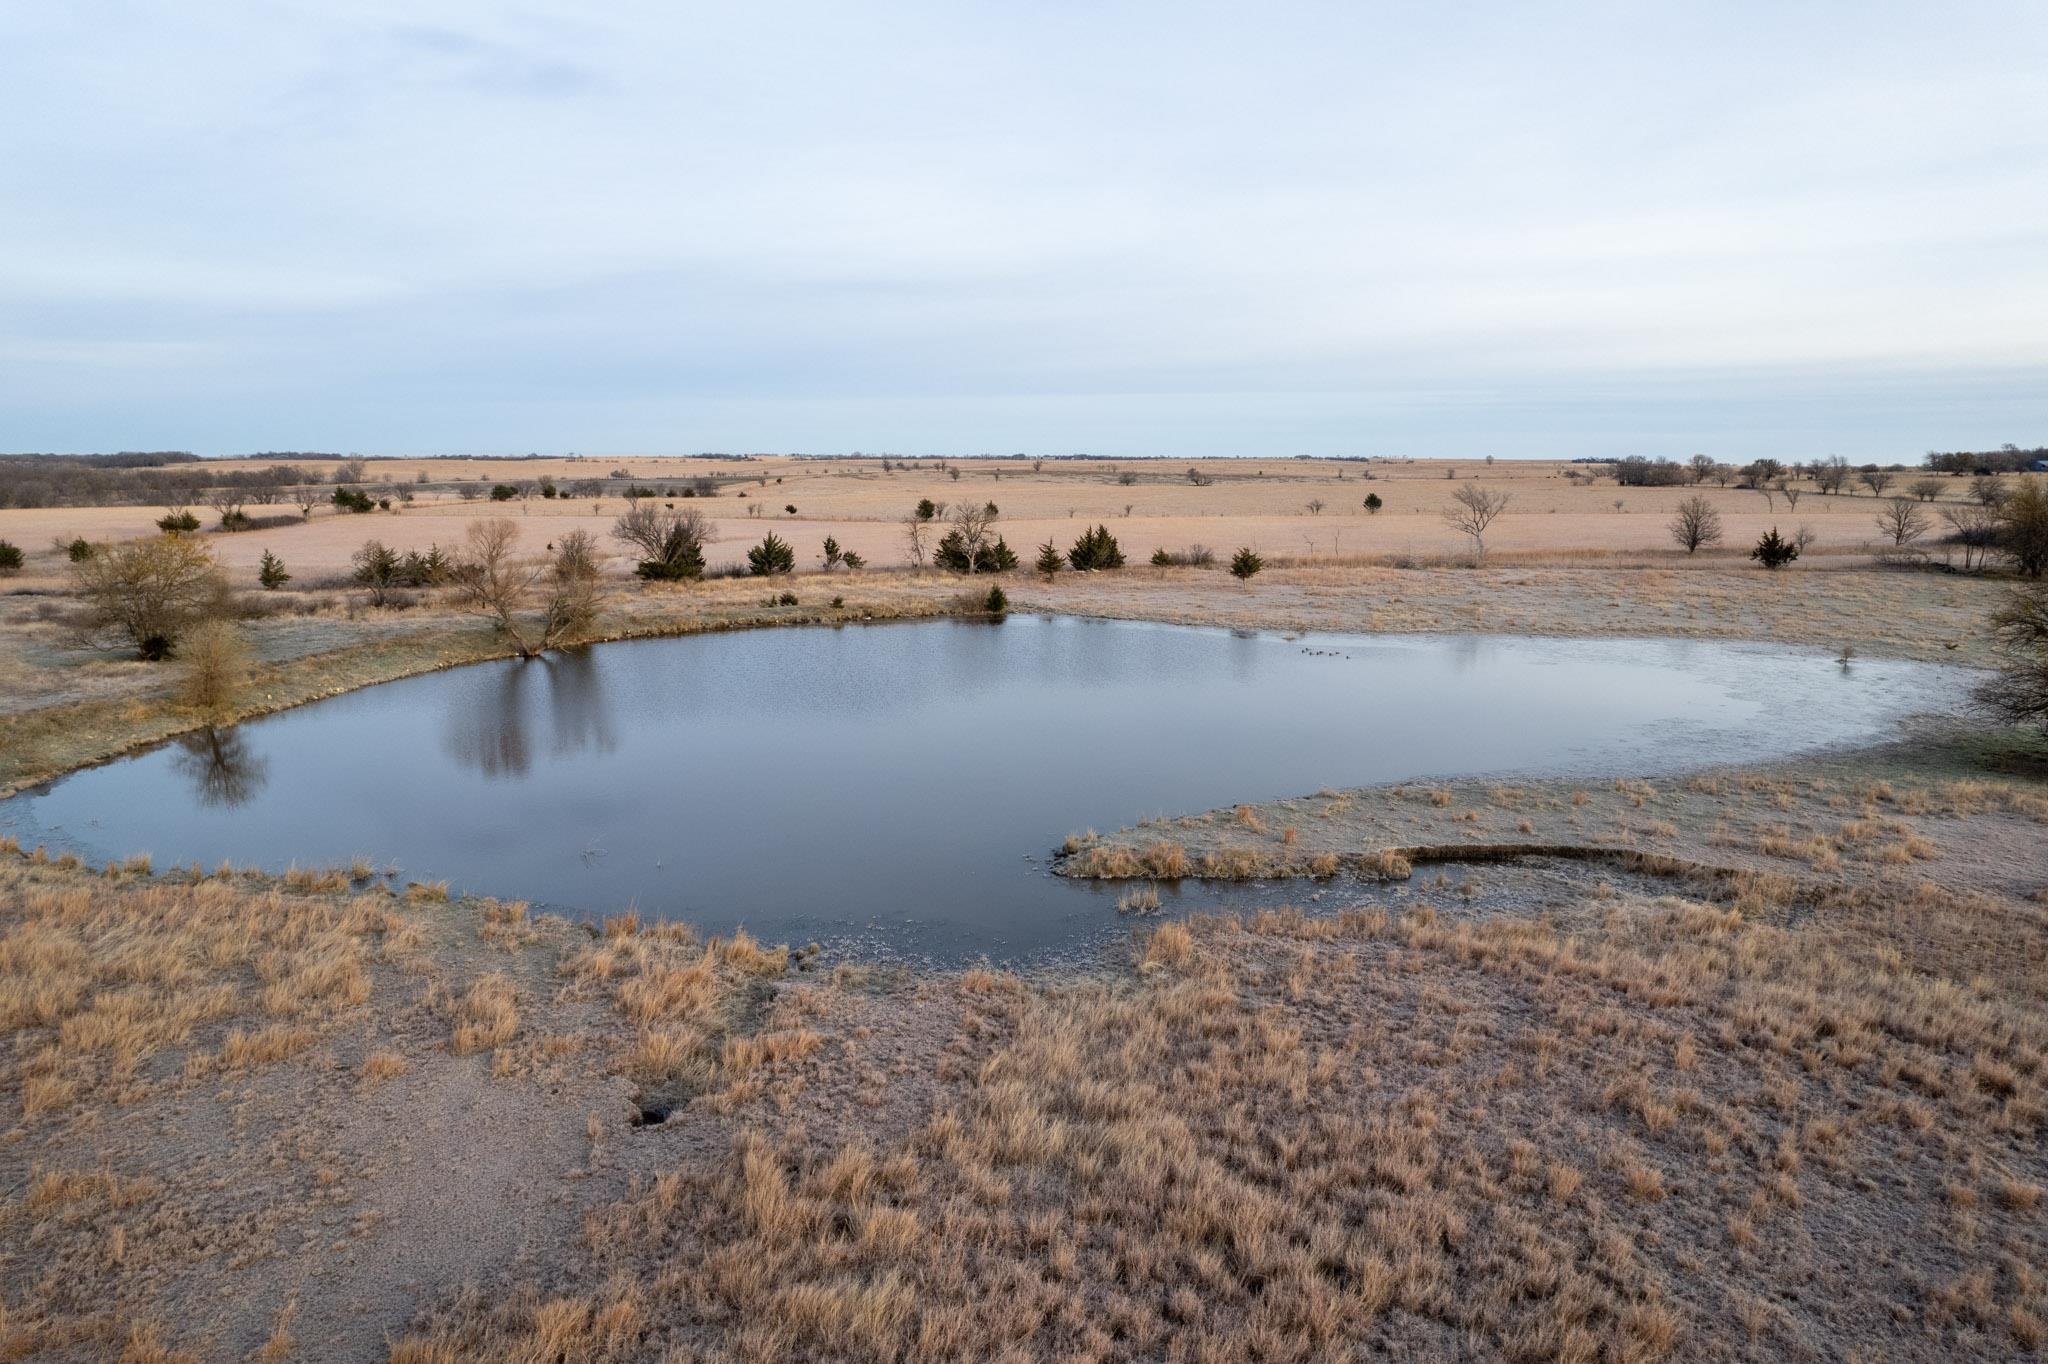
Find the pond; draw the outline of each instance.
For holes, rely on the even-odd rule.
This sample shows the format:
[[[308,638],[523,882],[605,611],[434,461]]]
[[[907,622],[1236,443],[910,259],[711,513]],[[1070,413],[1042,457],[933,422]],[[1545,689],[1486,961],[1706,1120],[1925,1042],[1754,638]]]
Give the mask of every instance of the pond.
[[[1068,832],[1315,791],[1425,777],[1655,773],[1885,737],[1906,714],[1955,708],[1970,674],[1936,665],[1874,660],[1843,666],[1814,651],[1695,641],[1458,636],[1301,636],[1063,617],[779,629],[617,643],[533,662],[494,662],[380,685],[84,770],[0,804],[0,831],[100,861],[144,851],[165,863],[325,866],[365,856],[419,879],[587,918],[629,909],[722,932],[740,923],[767,940],[834,940],[866,952],[941,960],[1024,960],[1118,929],[1113,891],[1052,877],[1049,853]]]

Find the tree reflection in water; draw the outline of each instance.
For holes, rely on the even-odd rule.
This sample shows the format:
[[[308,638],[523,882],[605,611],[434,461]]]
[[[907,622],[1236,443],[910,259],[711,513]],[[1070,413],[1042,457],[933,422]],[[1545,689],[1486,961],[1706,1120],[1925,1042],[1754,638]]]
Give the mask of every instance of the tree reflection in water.
[[[557,758],[587,751],[610,752],[617,744],[612,718],[604,698],[599,669],[591,649],[585,648],[502,665],[495,688],[483,693],[480,704],[464,704],[450,709],[444,740],[445,750],[460,763],[489,777],[522,777],[530,770],[534,746],[534,671],[542,673],[548,729],[547,752]]]
[[[198,801],[207,808],[234,808],[245,804],[259,792],[267,781],[267,762],[252,752],[237,728],[218,729],[209,727],[180,737],[177,741],[180,752],[172,759],[177,772],[192,781]]]

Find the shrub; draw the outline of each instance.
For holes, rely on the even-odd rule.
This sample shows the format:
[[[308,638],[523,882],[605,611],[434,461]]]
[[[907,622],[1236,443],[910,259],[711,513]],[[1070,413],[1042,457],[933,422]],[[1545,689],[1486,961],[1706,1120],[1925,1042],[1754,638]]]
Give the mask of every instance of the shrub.
[[[931,498],[924,498],[919,500],[914,510],[914,515],[917,520],[928,521],[935,519],[938,513],[936,505]]]
[[[512,500],[518,497],[519,491],[516,486],[502,483],[493,486],[490,493],[490,500],[497,502],[504,502]]]
[[[1177,560],[1166,548],[1161,547],[1155,550],[1149,562],[1154,566],[1161,567],[1173,566]]]
[[[983,609],[991,615],[1000,615],[1006,613],[1008,606],[1008,599],[1001,586],[997,585],[991,587],[983,602]]]
[[[786,504],[785,509],[786,513],[790,515],[796,515],[798,510],[795,504]]]
[[[375,505],[369,495],[354,487],[337,486],[332,496],[332,503],[340,510],[358,514],[370,512]]]
[[[1113,535],[1101,524],[1084,532],[1068,552],[1068,559],[1074,570],[1083,571],[1119,569],[1125,565],[1125,559]]]
[[[291,576],[282,561],[267,549],[263,552],[258,571],[258,580],[261,586],[267,590],[275,590],[290,580]]]
[[[858,570],[865,567],[865,560],[863,556],[854,551],[848,550],[841,553],[841,561],[848,570]]]
[[[0,574],[10,575],[18,573],[22,569],[24,562],[23,550],[11,542],[0,539]]]
[[[440,585],[451,578],[454,566],[437,546],[432,545],[424,555],[416,551],[408,551],[399,560],[398,582],[405,587],[423,587]],[[588,545],[587,533],[571,532],[564,539],[565,553],[572,543]],[[580,541],[576,539],[580,535],[585,537]]]
[[[839,565],[843,560],[843,551],[834,537],[828,535],[823,542],[822,551],[823,562],[826,569],[831,569]]]
[[[936,567],[958,573],[990,573],[1011,571],[1017,567],[1019,559],[1000,536],[995,542],[981,544],[974,550],[970,559],[966,537],[960,529],[953,529],[943,537],[933,552],[933,562]]]
[[[1065,564],[1065,557],[1058,551],[1053,541],[1049,540],[1040,546],[1034,567],[1050,581]]]
[[[1230,572],[1240,580],[1247,580],[1262,570],[1263,559],[1249,547],[1241,547],[1233,557],[1230,566]]]
[[[93,557],[94,553],[94,546],[88,541],[81,537],[73,539],[65,548],[70,562],[76,563],[83,562]]]
[[[649,580],[674,581],[702,578],[705,570],[703,547],[709,537],[709,522],[697,509],[672,510],[636,503],[612,524],[611,537],[638,549],[642,556],[634,570],[639,577]]]
[[[1368,493],[1362,504],[1369,514],[1376,514],[1384,505],[1383,499],[1376,493]]]
[[[179,534],[198,531],[200,525],[198,518],[188,511],[174,510],[156,521],[157,527],[166,534]]]
[[[201,541],[170,534],[119,543],[72,567],[74,578],[87,610],[88,629],[132,643],[141,659],[154,661],[169,658],[184,635],[218,602],[223,586],[209,548]]]
[[[354,582],[369,589],[373,605],[381,607],[387,604],[394,589],[404,585],[401,580],[401,559],[397,552],[374,538],[365,542],[351,557],[353,567],[352,578]]]
[[[767,576],[794,572],[795,556],[793,547],[771,531],[761,543],[747,550],[747,558],[751,572],[756,576]]]
[[[1760,540],[1749,556],[1758,561],[1768,570],[1776,570],[1798,558],[1800,553],[1800,546],[1780,536],[1774,525]]]
[[[774,599],[774,604],[781,606],[799,606],[799,600],[795,592],[786,590]]]
[[[191,631],[181,652],[186,661],[186,672],[181,691],[184,702],[212,716],[229,710],[247,682],[249,652],[239,632],[231,622],[211,619],[200,624]]]
[[[950,530],[940,541],[933,552],[934,567],[957,573],[969,573],[973,571],[974,564],[963,535],[959,530]]]

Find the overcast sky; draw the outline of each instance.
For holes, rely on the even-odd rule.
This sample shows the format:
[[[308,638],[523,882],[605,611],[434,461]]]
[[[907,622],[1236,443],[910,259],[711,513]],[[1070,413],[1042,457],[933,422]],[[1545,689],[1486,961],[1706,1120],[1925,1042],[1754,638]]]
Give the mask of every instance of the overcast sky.
[[[1158,454],[1662,455],[1915,458],[1926,448],[2048,443],[2048,3],[1327,3],[607,3],[21,3],[0,8],[0,450],[743,451]]]

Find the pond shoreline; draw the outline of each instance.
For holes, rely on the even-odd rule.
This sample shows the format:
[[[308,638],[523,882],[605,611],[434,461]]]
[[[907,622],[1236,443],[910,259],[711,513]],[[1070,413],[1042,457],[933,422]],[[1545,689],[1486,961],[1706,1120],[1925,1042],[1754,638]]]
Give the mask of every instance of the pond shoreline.
[[[1803,749],[1886,736],[1910,709],[1954,709],[1964,685],[1948,668],[1872,660],[1846,671],[1812,650],[1750,643],[1477,635],[1319,635],[1014,613],[1005,624],[951,617],[871,630],[826,629],[622,640],[532,665],[511,659],[400,681],[187,738],[38,788],[0,807],[0,829],[98,862],[144,851],[179,865],[325,866],[366,857],[460,892],[523,898],[590,919],[626,908],[724,933],[742,924],[771,941],[862,940],[924,960],[1035,959],[1089,930],[1103,897],[1077,878],[1048,876],[1041,855],[1078,823],[1109,827],[1154,812],[1181,816],[1255,793],[1282,799],[1323,786],[1368,787],[1430,775],[1492,782],[1586,780],[1611,770],[1653,775],[1778,757],[1795,731]],[[1317,811],[1198,851],[1181,870],[1231,883],[1350,868],[1360,851]],[[1362,851],[1471,839],[1419,829]],[[915,869],[912,895],[893,886],[885,868]],[[1240,900],[1188,886],[1184,905]],[[1100,847],[1086,868],[1119,876]]]
[[[1012,611],[1281,631],[1375,634],[1512,634],[1561,639],[1623,638],[1745,641],[1827,649],[1849,640],[1867,657],[1983,666],[1978,602],[1998,585],[1865,569],[1803,575],[1795,591],[1747,570],[1659,567],[1631,570],[1538,567],[1450,570],[1370,567],[1274,569],[1250,586],[1234,586],[1198,569],[1131,569],[1116,575],[1065,575],[1050,585],[1033,575],[1012,575]],[[759,580],[722,580],[686,590],[614,589],[602,642],[787,625],[921,618],[961,613],[965,579],[893,570],[827,579],[807,574],[787,581],[808,591],[829,585],[848,599],[844,609],[761,607]],[[0,796],[204,727],[207,721],[165,693],[174,676],[159,665],[133,665],[122,691],[0,714]],[[260,666],[249,696],[227,719],[248,719],[385,682],[513,655],[472,619],[433,606],[419,611],[429,623],[397,635],[381,634]],[[49,651],[52,629],[23,615],[0,622],[0,641]],[[1912,638],[1872,630],[1871,623],[1910,612]],[[32,680],[47,693],[74,663]],[[1702,596],[1711,604],[1705,616],[1681,604]],[[354,621],[325,620],[328,629],[357,630]]]

